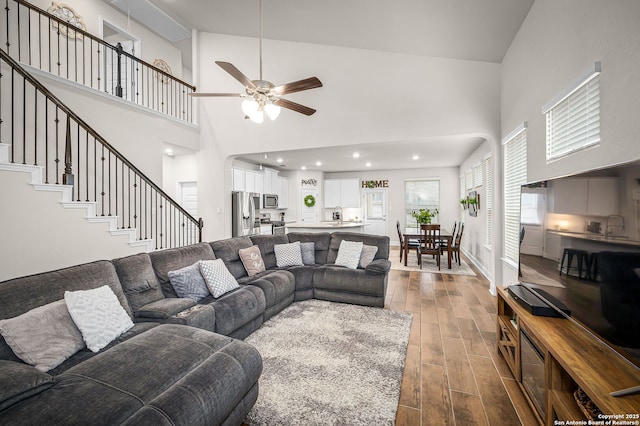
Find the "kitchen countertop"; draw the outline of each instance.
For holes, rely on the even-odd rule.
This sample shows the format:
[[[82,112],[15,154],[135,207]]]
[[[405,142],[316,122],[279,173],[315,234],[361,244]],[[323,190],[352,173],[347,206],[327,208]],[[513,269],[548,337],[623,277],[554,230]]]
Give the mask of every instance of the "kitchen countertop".
[[[287,223],[286,226],[288,228],[302,228],[325,229],[335,229],[350,228],[368,226],[368,224],[361,222],[355,222],[345,221],[343,222],[322,222],[317,224],[295,223]]]
[[[574,238],[588,241],[601,242],[605,242],[611,244],[616,244],[630,246],[640,246],[640,241],[632,240],[626,237],[614,236],[606,237],[600,234],[592,234],[564,231],[548,230],[552,233],[564,237]]]

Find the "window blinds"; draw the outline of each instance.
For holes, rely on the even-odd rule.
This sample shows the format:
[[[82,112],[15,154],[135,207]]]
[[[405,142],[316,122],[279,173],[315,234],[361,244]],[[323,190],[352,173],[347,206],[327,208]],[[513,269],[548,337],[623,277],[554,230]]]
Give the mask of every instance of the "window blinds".
[[[546,156],[548,161],[555,159],[596,144],[600,142],[600,95],[599,74],[596,73],[576,88],[569,94],[549,108],[543,109],[546,117]]]
[[[485,236],[485,244],[490,247],[492,246],[493,236],[492,228],[493,222],[492,206],[493,200],[493,174],[492,157],[490,156],[484,159],[485,190],[485,199],[484,203],[485,213],[485,227],[486,231]]]

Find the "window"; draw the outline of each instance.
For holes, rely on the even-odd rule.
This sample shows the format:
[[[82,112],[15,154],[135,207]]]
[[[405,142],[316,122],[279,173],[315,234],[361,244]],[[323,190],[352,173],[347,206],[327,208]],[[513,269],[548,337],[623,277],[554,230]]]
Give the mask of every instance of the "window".
[[[405,180],[405,219],[406,227],[417,227],[416,219],[411,216],[412,212],[422,209],[429,209],[432,211],[439,208],[440,179],[426,179],[424,180]],[[438,215],[434,221],[437,222]]]
[[[586,78],[580,78],[581,82],[560,95],[543,107],[543,112],[546,117],[546,154],[547,162],[570,154],[579,150],[598,144],[600,140],[600,88],[599,83],[600,63],[596,63],[594,67]]]
[[[484,202],[485,216],[485,226],[486,230],[485,237],[485,244],[490,247],[492,246],[493,236],[492,228],[493,224],[492,204],[493,202],[493,172],[492,157],[491,156],[484,158],[485,189],[485,198]]]
[[[473,188],[473,177],[472,170],[469,170],[465,172],[466,188],[468,190],[474,189]]]
[[[544,220],[545,204],[546,203],[544,191],[536,190],[528,190],[521,194],[521,225],[542,225]]]
[[[483,174],[482,165],[478,164],[473,167],[474,179],[474,185],[475,187],[479,187],[483,185]]]
[[[504,203],[505,207],[504,238],[504,254],[505,258],[517,265],[519,252],[520,201],[520,193],[521,185],[526,184],[527,174],[527,153],[526,122],[504,139]]]

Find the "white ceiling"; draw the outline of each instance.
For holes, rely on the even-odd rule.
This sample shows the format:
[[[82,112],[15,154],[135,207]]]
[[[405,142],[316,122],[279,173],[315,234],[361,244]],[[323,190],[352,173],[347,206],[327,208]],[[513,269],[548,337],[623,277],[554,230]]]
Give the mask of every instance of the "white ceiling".
[[[263,0],[263,37],[270,39],[391,52],[423,56],[451,58],[496,63],[500,63],[528,12],[534,0],[398,0],[394,1],[368,0]],[[245,161],[273,163],[277,157],[282,157],[288,171],[306,165],[310,169],[329,171],[366,170],[365,162],[370,161],[374,170],[388,169],[433,167],[437,165],[459,166],[483,141],[478,138],[461,137],[454,139],[407,141],[392,141],[388,143],[363,146],[290,151],[269,154],[267,161],[259,153],[244,157]],[[185,27],[212,33],[259,37],[259,0],[148,0]],[[423,155],[420,160],[407,159],[408,152],[419,155],[425,152],[438,152],[438,162]],[[186,40],[175,44],[183,49],[186,67],[190,66],[190,46]],[[350,156],[357,150],[363,154],[357,162]],[[312,165],[317,160],[322,161],[323,166]]]

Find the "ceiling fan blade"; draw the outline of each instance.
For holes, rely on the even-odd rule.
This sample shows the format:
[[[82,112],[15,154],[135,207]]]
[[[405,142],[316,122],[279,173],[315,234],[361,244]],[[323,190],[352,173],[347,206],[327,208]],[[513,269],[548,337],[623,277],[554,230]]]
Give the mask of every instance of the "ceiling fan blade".
[[[199,92],[195,92],[193,93],[189,93],[190,96],[195,97],[240,97],[244,96],[244,95],[236,93],[209,93]]]
[[[308,116],[313,115],[316,111],[316,110],[294,102],[284,99],[278,99],[273,101],[276,105],[304,114]]]
[[[279,95],[283,95],[296,92],[317,88],[323,86],[322,82],[316,77],[312,77],[298,81],[289,83],[274,87],[272,90]]]
[[[254,89],[256,88],[255,84],[232,64],[227,62],[215,61],[216,64],[222,68],[233,77],[246,87]]]

